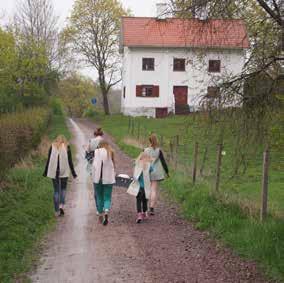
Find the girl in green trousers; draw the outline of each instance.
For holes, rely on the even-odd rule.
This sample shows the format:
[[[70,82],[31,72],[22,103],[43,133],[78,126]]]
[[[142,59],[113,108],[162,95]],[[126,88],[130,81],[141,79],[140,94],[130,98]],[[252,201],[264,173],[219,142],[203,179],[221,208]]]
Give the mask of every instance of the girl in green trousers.
[[[103,224],[103,225],[107,225],[109,220],[109,212],[111,207],[112,189],[114,182],[115,184],[114,159],[114,152],[110,146],[106,141],[101,141],[98,149],[95,150],[93,164],[92,173],[94,188],[96,198],[96,202],[97,210],[99,214],[99,222]]]

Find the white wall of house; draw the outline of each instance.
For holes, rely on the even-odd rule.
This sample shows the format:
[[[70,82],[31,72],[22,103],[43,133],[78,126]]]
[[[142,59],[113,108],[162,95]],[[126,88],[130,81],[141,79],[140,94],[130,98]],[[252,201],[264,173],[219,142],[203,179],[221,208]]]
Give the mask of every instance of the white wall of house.
[[[188,86],[188,105],[197,110],[202,96],[206,94],[208,86],[215,86],[218,81],[230,76],[239,74],[242,70],[244,63],[244,50],[213,50],[207,49],[206,53],[201,50],[193,49],[155,48],[132,48],[124,47],[123,60],[122,91],[122,112],[126,115],[138,116],[142,115],[149,116],[155,116],[155,108],[167,107],[169,111],[174,111],[174,103],[173,86]],[[136,97],[136,85],[159,85],[159,97]],[[187,63],[185,72],[173,71],[173,58],[185,58]],[[155,58],[155,71],[142,71],[142,58]],[[209,60],[221,60],[221,73],[209,73],[208,68]],[[123,89],[125,86],[125,98],[123,95]]]

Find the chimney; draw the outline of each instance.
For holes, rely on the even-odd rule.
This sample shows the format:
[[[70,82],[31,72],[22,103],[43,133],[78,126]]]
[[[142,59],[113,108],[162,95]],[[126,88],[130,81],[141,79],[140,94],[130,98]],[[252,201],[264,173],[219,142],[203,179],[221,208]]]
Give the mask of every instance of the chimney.
[[[206,4],[202,4],[201,6],[196,8],[195,13],[195,18],[198,18],[200,20],[207,20],[208,18],[208,11],[207,6]]]
[[[167,18],[168,14],[167,8],[167,4],[165,3],[157,3],[156,6],[157,15],[157,19],[158,19],[162,20]]]

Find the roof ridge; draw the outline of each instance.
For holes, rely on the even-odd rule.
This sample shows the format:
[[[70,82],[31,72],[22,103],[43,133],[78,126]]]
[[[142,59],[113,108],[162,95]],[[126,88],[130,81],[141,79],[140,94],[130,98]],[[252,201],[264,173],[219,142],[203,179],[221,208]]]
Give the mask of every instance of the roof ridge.
[[[197,18],[184,18],[174,17],[170,17],[165,19],[164,20],[189,20],[206,21],[214,20],[231,21],[244,21],[244,19],[240,18],[209,18],[206,20],[201,20]],[[139,19],[152,19],[156,20],[158,18],[156,17],[138,16],[123,16],[120,18],[124,19],[128,18]],[[164,21],[163,20],[159,20],[162,21]]]

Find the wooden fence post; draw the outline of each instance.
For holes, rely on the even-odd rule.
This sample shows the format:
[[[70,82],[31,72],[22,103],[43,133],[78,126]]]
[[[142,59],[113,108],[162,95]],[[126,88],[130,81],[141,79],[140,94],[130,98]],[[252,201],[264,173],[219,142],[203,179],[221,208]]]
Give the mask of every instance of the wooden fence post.
[[[222,152],[223,146],[222,144],[218,144],[217,149],[217,157],[216,172],[216,176],[215,191],[217,192],[219,191],[220,179],[221,170],[222,156]]]
[[[178,164],[178,156],[179,152],[178,148],[179,146],[178,142],[178,138],[176,139],[175,150],[175,155],[174,162],[175,160],[174,165],[175,170],[177,170]]]
[[[267,217],[268,197],[268,182],[269,164],[269,157],[270,153],[269,148],[267,145],[263,154],[263,161],[262,180],[262,200],[260,216],[261,221],[265,221],[263,220]]]
[[[130,133],[131,125],[131,116],[128,116],[128,135]]]
[[[138,142],[140,139],[140,121],[138,124],[137,135]]]
[[[173,143],[171,139],[170,141],[170,145],[169,143],[170,147],[170,160],[173,161]]]
[[[192,181],[194,185],[196,181],[197,163],[198,156],[199,144],[196,142],[195,142],[194,153],[193,165],[192,174]]]
[[[179,146],[180,144],[180,139],[178,134],[176,137],[176,145]]]
[[[161,135],[160,142],[161,148],[163,145],[163,135]]]
[[[133,118],[132,120],[132,124],[131,135],[134,136],[135,120]]]

